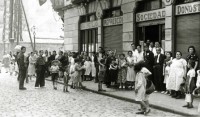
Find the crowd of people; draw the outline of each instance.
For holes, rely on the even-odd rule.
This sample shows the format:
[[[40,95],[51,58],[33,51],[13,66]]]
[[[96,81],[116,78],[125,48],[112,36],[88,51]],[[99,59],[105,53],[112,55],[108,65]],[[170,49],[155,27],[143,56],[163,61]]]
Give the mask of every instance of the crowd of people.
[[[63,80],[64,84],[63,91],[68,93],[68,85],[70,84],[71,88],[76,89],[85,88],[82,83],[84,81],[92,80],[96,83],[98,83],[98,91],[105,91],[102,86],[104,84],[109,88],[116,88],[126,90],[135,90],[136,97],[136,101],[140,102],[141,106],[140,112],[136,114],[144,114],[149,113],[150,109],[149,110],[148,98],[151,93],[154,92],[170,95],[173,98],[180,99],[184,97],[187,104],[182,107],[193,108],[193,96],[199,94],[200,84],[200,72],[198,69],[198,62],[199,60],[195,50],[195,47],[193,46],[188,47],[188,54],[187,58],[182,58],[182,53],[178,51],[174,53],[175,57],[173,57],[171,52],[165,52],[160,46],[160,42],[155,42],[155,43],[147,41],[144,45],[139,45],[131,44],[132,50],[128,51],[127,55],[123,53],[117,53],[116,50],[105,50],[100,46],[98,52],[94,52],[90,53],[84,52],[76,53],[78,52],[60,51],[58,53],[55,51],[51,52],[40,50],[39,53],[37,51],[29,53],[27,57],[23,54],[26,52],[26,48],[22,47],[20,52],[15,55],[10,54],[9,60],[4,58],[2,62],[8,73],[10,67],[10,76],[14,71],[18,73],[19,87],[20,90],[27,90],[24,86],[24,79],[27,82],[31,81],[35,75],[36,79],[35,88],[45,87],[45,77],[51,76],[53,84],[53,89],[57,90],[57,80]]]

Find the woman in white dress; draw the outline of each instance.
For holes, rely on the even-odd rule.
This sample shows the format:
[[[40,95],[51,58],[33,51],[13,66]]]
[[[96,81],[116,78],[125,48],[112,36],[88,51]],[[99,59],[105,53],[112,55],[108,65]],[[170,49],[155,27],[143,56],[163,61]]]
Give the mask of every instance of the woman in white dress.
[[[135,76],[134,66],[135,62],[135,57],[133,55],[132,51],[128,51],[127,64],[128,65],[127,70],[127,75],[126,80],[132,84],[128,87],[130,88],[134,88],[133,84],[134,86]]]
[[[35,74],[35,69],[36,57],[35,57],[33,52],[31,52],[29,59],[28,73],[29,78],[30,76],[30,82],[32,80],[32,76],[36,75]]]
[[[176,58],[172,60],[172,63],[170,67],[170,71],[168,81],[167,89],[172,90],[173,94],[172,97],[179,99],[181,98],[181,94],[180,87],[183,82],[184,84],[184,77],[186,77],[187,69],[187,64],[186,60],[182,58],[182,53],[179,51],[177,51],[176,54]]]

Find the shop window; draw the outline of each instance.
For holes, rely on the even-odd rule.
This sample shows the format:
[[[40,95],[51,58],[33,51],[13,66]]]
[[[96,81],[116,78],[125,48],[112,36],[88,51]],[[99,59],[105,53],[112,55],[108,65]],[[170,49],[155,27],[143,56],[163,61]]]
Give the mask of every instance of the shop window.
[[[81,51],[87,52],[89,55],[92,55],[92,52],[97,52],[98,48],[98,40],[97,29],[88,29],[90,30],[85,30],[81,31],[80,46]]]
[[[104,18],[108,18],[121,16],[122,14],[121,8],[118,7],[118,8],[109,9],[104,11]]]

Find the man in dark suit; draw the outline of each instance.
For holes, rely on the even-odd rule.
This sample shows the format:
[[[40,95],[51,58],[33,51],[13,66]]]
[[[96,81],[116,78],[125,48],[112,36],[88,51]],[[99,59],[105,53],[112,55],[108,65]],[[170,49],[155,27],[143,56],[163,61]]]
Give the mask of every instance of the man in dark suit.
[[[35,65],[37,77],[36,79],[35,88],[39,88],[39,85],[41,87],[45,87],[45,78],[44,77],[46,76],[44,76],[46,68],[45,63],[45,58],[43,56],[43,50],[40,50],[39,52],[39,56],[36,61],[36,65]]]
[[[144,58],[145,66],[152,74],[152,75],[151,75],[148,77],[150,81],[151,80],[153,83],[153,71],[154,60],[154,56],[153,52],[149,50],[149,46],[147,45],[145,46],[144,47]]]
[[[26,88],[24,86],[24,81],[26,77],[27,63],[25,63],[25,58],[24,54],[26,51],[26,47],[22,46],[21,49],[21,51],[18,57],[19,71],[20,75],[19,73],[20,77],[19,75],[19,89],[22,90],[26,90]]]
[[[155,56],[154,63],[154,82],[156,90],[157,91],[164,91],[165,89],[164,82],[163,84],[164,79],[163,72],[163,66],[165,58],[165,55],[163,54],[161,54],[161,48],[156,48],[157,55]]]

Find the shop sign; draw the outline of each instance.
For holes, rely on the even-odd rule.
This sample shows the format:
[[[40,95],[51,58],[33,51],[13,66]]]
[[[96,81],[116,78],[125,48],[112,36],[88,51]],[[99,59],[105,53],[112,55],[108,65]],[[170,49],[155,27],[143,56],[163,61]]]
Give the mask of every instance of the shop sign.
[[[80,25],[81,30],[90,29],[99,27],[100,25],[98,20],[95,21],[83,23]]]
[[[166,14],[165,9],[158,9],[160,10],[155,10],[146,12],[138,13],[136,15],[136,22],[140,22],[152,20],[162,19],[165,18]]]
[[[177,5],[176,8],[176,15],[182,15],[186,14],[199,13],[200,11],[200,2],[192,2],[194,3],[190,3],[181,5]]]
[[[123,24],[123,17],[121,16],[119,17],[117,17],[105,19],[103,21],[103,26],[107,26],[118,25]]]

